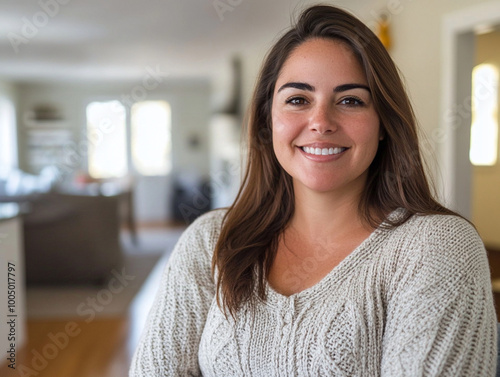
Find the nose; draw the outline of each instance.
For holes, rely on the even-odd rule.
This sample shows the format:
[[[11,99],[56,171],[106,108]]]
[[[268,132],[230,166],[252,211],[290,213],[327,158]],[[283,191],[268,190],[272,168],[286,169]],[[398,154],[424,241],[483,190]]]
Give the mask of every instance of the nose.
[[[318,104],[313,110],[310,117],[309,122],[309,129],[314,132],[321,134],[327,134],[335,132],[337,130],[337,126],[333,112],[331,108],[326,104]]]

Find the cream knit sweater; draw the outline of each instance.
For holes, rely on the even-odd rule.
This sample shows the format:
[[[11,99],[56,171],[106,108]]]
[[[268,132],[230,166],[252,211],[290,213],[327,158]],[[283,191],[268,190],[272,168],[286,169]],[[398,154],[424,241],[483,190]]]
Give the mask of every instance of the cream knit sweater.
[[[392,230],[379,227],[356,249],[316,285],[287,298],[268,287],[268,302],[258,304],[253,315],[248,308],[242,308],[235,321],[224,317],[214,301],[214,281],[211,275],[211,260],[224,212],[214,211],[200,218],[188,228],[179,241],[168,262],[147,325],[133,359],[130,377],[191,376],[219,377],[242,376],[344,376],[348,377],[393,376],[433,376],[472,377],[491,376],[495,375],[497,330],[488,263],[484,247],[474,228],[458,217],[441,215],[414,216],[406,223]],[[396,211],[390,216],[398,216],[402,212]]]

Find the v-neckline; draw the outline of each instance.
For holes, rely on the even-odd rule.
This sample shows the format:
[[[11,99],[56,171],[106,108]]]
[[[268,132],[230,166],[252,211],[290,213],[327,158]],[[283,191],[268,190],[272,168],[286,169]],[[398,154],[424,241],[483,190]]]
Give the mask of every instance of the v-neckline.
[[[388,231],[387,226],[387,219],[376,228],[351,252],[335,266],[321,279],[313,285],[298,292],[288,295],[280,293],[273,288],[266,279],[266,287],[267,299],[269,304],[278,303],[282,304],[283,302],[293,300],[305,298],[313,298],[317,294],[326,291],[322,288],[333,280],[342,278],[348,272],[354,269],[358,264],[364,260],[363,256],[366,251],[371,250],[371,246],[379,241],[381,235],[385,234]],[[388,219],[398,215],[401,209],[397,209],[387,216]]]

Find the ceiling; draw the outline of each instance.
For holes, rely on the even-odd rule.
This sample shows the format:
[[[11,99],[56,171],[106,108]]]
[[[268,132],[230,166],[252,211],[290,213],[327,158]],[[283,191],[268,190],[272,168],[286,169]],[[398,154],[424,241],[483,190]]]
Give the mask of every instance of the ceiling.
[[[133,79],[143,76],[146,69],[154,69],[166,77],[207,77],[227,62],[232,55],[251,50],[266,49],[276,35],[290,24],[290,16],[307,4],[307,0],[100,0],[0,0],[0,77],[11,81],[46,80]]]

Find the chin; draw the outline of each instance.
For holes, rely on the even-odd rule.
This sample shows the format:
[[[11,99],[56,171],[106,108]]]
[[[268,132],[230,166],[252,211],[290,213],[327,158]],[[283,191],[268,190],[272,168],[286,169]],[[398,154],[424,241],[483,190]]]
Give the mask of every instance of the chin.
[[[310,179],[305,182],[307,183],[301,182],[296,182],[294,186],[297,188],[300,188],[296,186],[300,186],[310,191],[321,193],[326,193],[334,191],[339,188],[339,185],[332,182],[336,181],[333,178],[329,180],[320,179],[315,181]]]

